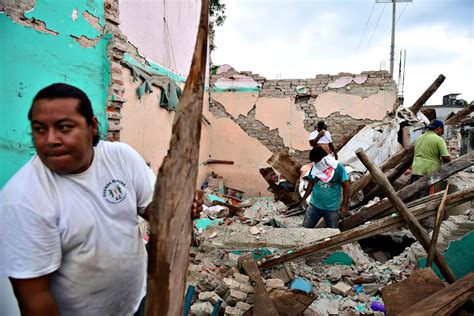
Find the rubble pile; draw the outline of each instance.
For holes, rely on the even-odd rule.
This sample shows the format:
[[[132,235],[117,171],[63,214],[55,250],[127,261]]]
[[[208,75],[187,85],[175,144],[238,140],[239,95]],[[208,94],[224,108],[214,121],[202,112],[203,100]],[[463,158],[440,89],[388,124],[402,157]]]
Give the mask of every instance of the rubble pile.
[[[260,173],[267,182],[274,198],[249,197],[242,191],[225,186],[225,179],[214,173],[210,174],[202,187],[205,193],[203,211],[200,219],[195,221],[194,239],[187,281],[195,290],[190,306],[190,315],[260,315],[262,307],[269,310],[264,315],[393,315],[393,311],[411,308],[416,302],[408,306],[398,306],[392,295],[397,286],[409,286],[419,278],[431,278],[437,282],[436,288],[429,289],[428,281],[423,297],[430,298],[431,293],[445,287],[441,277],[454,284],[454,276],[445,275],[451,270],[442,258],[437,260],[445,266],[437,276],[431,270],[426,273],[416,273],[426,266],[430,267],[428,257],[429,240],[434,239],[434,248],[430,249],[431,254],[448,249],[451,241],[468,236],[474,229],[474,212],[469,209],[474,195],[474,176],[469,172],[461,171],[474,164],[471,154],[464,155],[444,166],[429,177],[410,184],[410,167],[414,152],[412,144],[406,143],[402,149],[398,142],[400,123],[420,125],[420,120],[407,109],[395,113],[396,118],[364,129],[346,144],[347,148],[338,154],[347,162],[351,182],[350,213],[339,223],[339,229],[324,228],[323,220],[313,229],[302,228],[304,210],[301,201],[305,187],[304,174],[309,172],[311,166],[300,166],[287,152],[277,151],[267,162],[271,167],[260,169]],[[381,186],[353,154],[355,148],[368,141],[366,135],[374,135],[375,145],[367,143],[367,155],[373,158],[400,200],[404,209],[395,204],[396,199],[387,199]],[[388,238],[398,245],[394,251],[375,249],[365,246],[365,253],[358,241],[378,237],[377,246]],[[438,193],[426,197],[416,198],[417,192],[436,184]],[[453,215],[460,208],[461,215],[441,217],[440,208],[445,208]],[[383,145],[395,142],[398,146],[383,149]],[[451,186],[444,192],[443,180]]]

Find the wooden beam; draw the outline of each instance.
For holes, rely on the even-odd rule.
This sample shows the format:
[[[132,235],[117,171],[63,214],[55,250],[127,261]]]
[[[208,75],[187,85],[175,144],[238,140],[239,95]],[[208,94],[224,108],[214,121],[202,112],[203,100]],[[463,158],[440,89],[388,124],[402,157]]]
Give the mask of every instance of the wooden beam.
[[[472,102],[471,102],[469,106],[458,112],[452,117],[450,119],[446,120],[445,125],[455,125],[459,123],[466,117],[471,113],[474,111],[474,101]]]
[[[445,164],[438,170],[432,174],[424,177],[414,183],[409,185],[397,192],[398,197],[402,200],[406,200],[421,190],[441,181],[455,173],[465,169],[474,164],[474,152],[470,152],[447,164]],[[386,198],[367,208],[363,209],[359,212],[341,221],[338,227],[342,230],[346,230],[357,226],[392,208],[392,203]]]
[[[424,229],[413,214],[408,210],[406,206],[397,194],[383,173],[371,160],[362,149],[357,149],[356,154],[372,175],[377,183],[383,188],[389,200],[394,206],[394,207],[407,223],[410,230],[424,248],[426,252],[429,252],[430,246],[430,241],[429,237]],[[446,262],[441,252],[435,249],[435,261],[441,273],[449,283],[455,282],[455,277]]]
[[[252,259],[251,255],[245,255],[238,258],[239,264],[245,271],[251,280],[255,282],[254,301],[253,310],[259,313],[257,315],[268,316],[279,316],[278,312],[266,289],[262,278],[256,262]]]
[[[413,144],[403,149],[388,158],[381,164],[380,168],[385,172],[398,166],[401,162],[409,160],[412,161],[414,153],[414,146]],[[351,199],[361,190],[366,187],[369,183],[373,181],[372,176],[367,172],[366,174],[352,184],[351,185]]]
[[[287,180],[295,186],[300,177],[300,171],[301,165],[292,158],[287,152],[282,150],[279,150],[271,156],[266,162],[273,167],[277,171]]]
[[[258,170],[268,184],[273,194],[276,201],[282,201],[285,205],[289,205],[296,204],[300,202],[302,198],[298,192],[290,192],[283,189],[278,186],[270,177],[276,172],[270,166],[266,168],[262,168]]]
[[[169,150],[158,173],[153,199],[151,206],[150,233],[147,289],[146,316],[171,316],[183,314],[183,307],[192,231],[191,210],[196,183],[198,168],[199,147],[202,121],[203,98],[207,60],[208,18],[209,4],[208,0],[203,0],[201,4],[201,12],[195,49],[189,75],[174,120]]]
[[[435,225],[433,231],[431,239],[431,242],[428,254],[426,266],[431,267],[433,262],[435,250],[436,248],[439,232],[444,215],[446,201],[447,195],[449,188],[449,183],[448,183],[444,192],[443,197],[440,204],[438,208]]]
[[[467,301],[474,293],[474,272],[471,272],[461,279],[450,285],[438,291],[437,292],[413,305],[398,315],[405,316],[413,316],[434,315],[438,316],[451,315]]]
[[[385,232],[395,229],[404,225],[403,218],[399,217],[387,217],[370,223],[338,234],[321,241],[317,241],[308,245],[291,250],[291,253],[287,252],[283,254],[276,253],[261,259],[258,263],[261,268],[265,268],[313,254],[317,252],[331,249]],[[440,203],[441,195],[438,198],[413,206],[410,210],[416,218],[421,219],[425,218],[434,214]],[[474,195],[474,188],[470,188],[465,190],[448,195],[446,203],[447,207],[452,207],[473,199]]]
[[[415,114],[416,114],[430,97],[436,92],[440,85],[444,82],[445,78],[445,76],[441,74],[438,77],[426,90],[418,99],[409,109],[409,110]]]
[[[440,279],[434,272],[432,269],[428,268],[429,269],[414,270],[408,278],[399,282],[395,282],[383,287],[381,290],[385,308],[385,312],[387,316],[394,316],[399,315],[399,313],[409,308],[421,300],[430,296],[445,287],[444,283]]]

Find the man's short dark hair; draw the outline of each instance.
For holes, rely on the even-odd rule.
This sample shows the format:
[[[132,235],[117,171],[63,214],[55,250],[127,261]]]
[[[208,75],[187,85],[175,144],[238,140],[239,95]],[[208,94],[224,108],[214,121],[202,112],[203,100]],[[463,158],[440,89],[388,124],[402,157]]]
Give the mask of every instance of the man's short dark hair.
[[[310,152],[309,157],[310,161],[314,162],[318,162],[326,156],[328,155],[326,151],[320,146],[315,146]]]
[[[326,129],[327,127],[326,123],[324,121],[320,121],[317,123],[317,127],[322,129]]]
[[[55,83],[40,90],[33,99],[32,104],[28,113],[28,118],[31,122],[32,115],[32,111],[34,104],[37,100],[44,99],[53,100],[51,99],[66,98],[73,98],[79,100],[77,111],[84,117],[88,125],[92,125],[94,115],[92,107],[91,102],[86,93],[80,89],[71,85],[63,83]],[[97,145],[100,139],[99,132],[93,136],[93,146]]]

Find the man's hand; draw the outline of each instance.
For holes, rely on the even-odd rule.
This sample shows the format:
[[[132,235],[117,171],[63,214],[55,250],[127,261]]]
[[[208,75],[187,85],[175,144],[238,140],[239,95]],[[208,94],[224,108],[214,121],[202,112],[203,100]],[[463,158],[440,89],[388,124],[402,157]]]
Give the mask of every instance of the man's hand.
[[[200,215],[203,209],[202,204],[203,206],[203,191],[199,190],[196,190],[194,196],[191,212],[191,217],[192,219],[196,219],[200,218]]]

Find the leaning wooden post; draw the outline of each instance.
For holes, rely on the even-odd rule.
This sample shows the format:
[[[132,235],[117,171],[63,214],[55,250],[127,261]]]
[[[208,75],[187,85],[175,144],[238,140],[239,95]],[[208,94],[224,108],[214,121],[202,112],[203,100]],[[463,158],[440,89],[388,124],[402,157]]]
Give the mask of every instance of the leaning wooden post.
[[[446,77],[444,75],[440,74],[438,77],[427,89],[418,99],[409,109],[411,111],[415,114],[416,114],[430,97],[436,92],[439,87],[444,81]]]
[[[428,254],[426,265],[426,267],[431,267],[433,262],[435,249],[436,249],[437,241],[440,229],[440,228],[444,215],[446,200],[449,187],[449,182],[447,185],[440,204],[438,208],[435,225],[432,235],[431,240],[430,248]]]
[[[378,184],[383,188],[388,198],[394,207],[407,223],[410,229],[428,254],[430,246],[430,241],[429,237],[414,215],[409,211],[404,203],[397,195],[395,191],[379,167],[376,166],[365,153],[362,149],[357,149],[356,154],[372,175],[376,182]],[[456,281],[455,277],[446,262],[442,254],[437,250],[435,250],[435,261],[442,274],[449,283],[452,283]]]
[[[208,0],[202,0],[200,21],[192,64],[173,124],[169,150],[158,173],[151,209],[149,253],[146,310],[146,316],[174,316],[183,314],[183,306],[192,230],[191,210],[198,169],[199,145],[200,141],[204,88],[206,71],[208,28],[208,17],[209,5]]]

